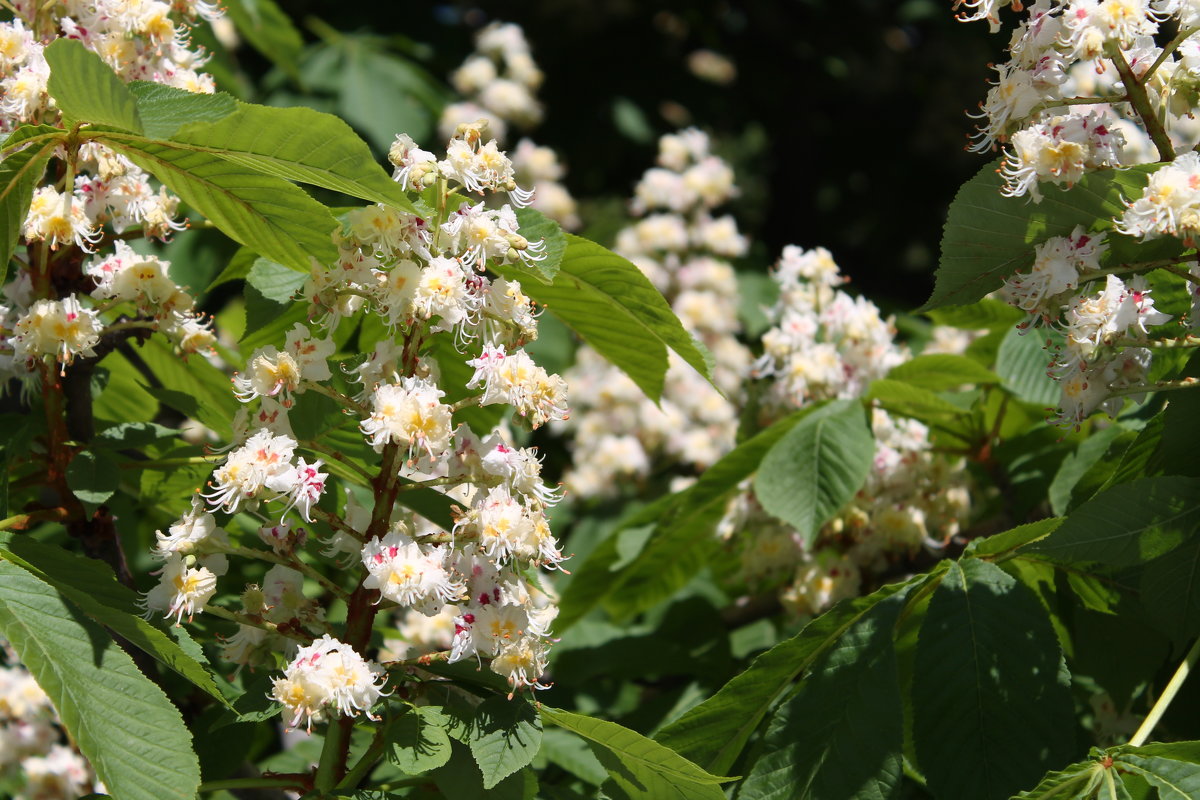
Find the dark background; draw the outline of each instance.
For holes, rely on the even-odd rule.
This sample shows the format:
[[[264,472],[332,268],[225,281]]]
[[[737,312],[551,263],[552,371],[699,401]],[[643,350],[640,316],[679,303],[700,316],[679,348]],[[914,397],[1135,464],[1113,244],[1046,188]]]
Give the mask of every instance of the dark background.
[[[948,0],[770,0],[643,3],[632,0],[541,0],[427,5],[347,3],[332,11],[330,2],[287,2],[286,9],[309,40],[315,41],[313,16],[340,31],[378,35],[443,82],[471,51],[474,31],[495,19],[522,24],[546,80],[540,94],[547,117],[532,137],[557,149],[568,165],[567,187],[579,198],[590,198],[583,214],[593,236],[605,239],[605,220],[654,158],[656,136],[689,123],[715,134],[719,152],[733,162],[743,194],[731,210],[755,243],[749,261],[760,266],[774,260],[785,243],[829,247],[857,289],[888,308],[912,308],[929,297],[944,214],[958,187],[990,159],[963,151],[972,123],[963,112],[975,109],[986,94],[990,62],[1001,60],[1007,33],[989,35],[986,23],[957,23]],[[731,58],[739,69],[735,82],[721,87],[696,78],[686,67],[687,54],[705,47]]]

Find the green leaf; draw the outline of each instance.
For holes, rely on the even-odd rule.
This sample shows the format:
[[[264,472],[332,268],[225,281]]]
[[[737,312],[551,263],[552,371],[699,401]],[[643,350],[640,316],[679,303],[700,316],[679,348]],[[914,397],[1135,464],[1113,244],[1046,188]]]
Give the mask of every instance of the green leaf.
[[[542,727],[536,711],[527,701],[497,695],[489,698],[478,706],[473,722],[469,747],[483,776],[483,789],[491,789],[502,780],[533,761],[541,745]]]
[[[704,472],[693,486],[675,495],[660,499],[618,526],[577,569],[561,600],[554,628],[560,632],[573,624],[602,599],[609,597],[608,608],[616,617],[626,617],[645,610],[666,599],[693,578],[709,552],[707,545],[714,541],[709,533],[713,517],[722,513],[728,494],[757,469],[765,453],[815,407],[793,413],[739,445]],[[622,533],[640,526],[653,526],[653,533],[635,553],[624,552]]]
[[[162,631],[143,619],[137,612],[137,595],[118,582],[105,564],[23,536],[12,538],[0,547],[0,557],[18,566],[52,587],[94,621],[107,627],[216,699],[223,704],[227,702],[208,671]]]
[[[567,247],[558,272],[550,285],[528,280],[529,271],[513,265],[495,268],[500,275],[521,281],[523,291],[579,335],[609,361],[622,370],[656,403],[660,397],[668,364],[667,347],[673,350],[704,377],[711,380],[711,370],[701,350],[673,313],[666,301],[639,269],[627,260],[586,239],[566,234]]]
[[[231,238],[270,259],[307,272],[314,258],[323,263],[331,263],[337,258],[331,235],[337,224],[330,211],[298,187],[285,180],[232,162],[218,155],[188,146],[133,137],[118,139],[115,134],[105,134],[103,143],[116,150],[153,175]]]
[[[237,101],[230,95],[220,92],[212,94],[199,94],[158,83],[135,81],[128,84],[128,89],[134,96],[145,136],[152,139],[169,139],[184,125],[200,122],[214,122],[227,116],[237,109]]]
[[[965,356],[946,354],[931,354],[918,356],[893,368],[887,375],[888,379],[900,381],[929,390],[936,391],[952,390],[964,385],[976,385],[996,383],[1000,380],[998,376],[972,359]]]
[[[472,757],[465,746],[456,741],[451,743],[451,756],[448,763],[432,772],[431,776],[443,798],[486,798],[490,800],[534,800],[537,794],[538,784],[535,773],[529,769],[523,769],[503,780],[489,790],[484,790],[479,771],[473,762]]]
[[[969,420],[970,414],[962,408],[939,396],[928,389],[902,381],[885,378],[872,381],[864,399],[875,401],[885,410],[894,414],[913,418],[934,426],[946,428],[952,431],[960,430]]]
[[[551,284],[557,274],[567,247],[566,235],[558,223],[532,208],[523,208],[515,210],[519,226],[519,233],[531,243],[544,242],[545,248],[543,252],[544,258],[530,265],[537,271],[539,279],[544,283]]]
[[[1047,371],[1052,355],[1046,349],[1048,335],[1039,330],[1032,330],[1025,334],[1014,328],[1002,340],[997,356],[996,373],[1001,377],[1003,387],[1022,400],[1043,407],[1057,407],[1061,396],[1060,385],[1050,377]]]
[[[95,437],[93,444],[117,450],[128,448],[143,448],[163,439],[173,438],[179,436],[179,431],[175,429],[149,422],[128,422],[117,424],[102,431]]]
[[[990,563],[971,558],[952,564],[933,596],[919,632],[912,692],[914,748],[931,791],[936,797],[1005,800],[1038,780],[1049,768],[1067,761],[1074,747],[1074,717],[1070,683],[1056,636],[1044,609],[1030,589]]]
[[[723,774],[731,768],[754,730],[779,697],[794,686],[796,678],[809,672],[814,662],[839,641],[841,636],[881,602],[906,593],[936,577],[943,569],[917,576],[905,582],[888,585],[867,596],[843,601],[809,623],[797,634],[758,656],[747,670],[732,679],[714,695],[663,728],[655,737],[657,741],[708,770]]]
[[[373,202],[387,204],[412,213],[415,209],[407,194],[375,160],[368,147],[347,124],[335,116],[304,107],[278,108],[233,101],[236,111],[218,116],[209,97],[176,90],[172,106],[168,108],[161,100],[171,93],[159,89],[159,105],[142,107],[148,118],[154,109],[164,114],[165,118],[152,117],[147,121],[161,131],[174,124],[183,104],[193,102],[201,104],[202,118],[174,130],[168,141],[121,133],[105,133],[103,141],[131,148],[148,149],[153,146],[170,146],[193,154],[214,156],[253,172],[314,185]]]
[[[619,724],[544,706],[540,707],[541,716],[547,721],[571,731],[598,745],[596,755],[608,770],[613,781],[632,800],[720,800],[725,796],[717,784],[733,779],[712,775],[673,751]]]
[[[46,89],[65,116],[76,121],[110,126],[136,133],[143,132],[142,123],[134,96],[112,69],[96,54],[75,39],[59,38],[45,48],[44,54],[51,71]]]
[[[10,261],[22,232],[24,221],[28,212],[34,190],[42,175],[46,162],[58,145],[64,132],[50,126],[23,126],[4,139],[3,147],[7,154],[0,163],[0,262],[0,284],[5,279]],[[22,150],[10,151],[23,143],[28,143]]]
[[[874,454],[874,439],[867,425],[861,404],[853,400],[840,400],[832,403],[807,416],[779,440],[764,457],[754,483],[757,498],[766,511],[796,528],[800,536],[810,545],[823,524],[841,509],[861,487],[869,474]]]
[[[291,76],[298,77],[297,61],[303,47],[303,38],[290,19],[273,0],[225,0],[222,5],[238,32],[253,48],[279,66]]]
[[[186,360],[178,358],[162,337],[153,337],[142,344],[138,352],[140,356],[165,388],[194,398],[196,402],[195,416],[205,425],[227,440],[232,434],[232,420],[240,405],[233,395],[229,377],[201,357],[193,356]]]
[[[52,701],[63,724],[112,796],[126,800],[192,800],[200,783],[200,771],[191,736],[178,711],[158,687],[140,673],[132,661],[96,624],[79,618],[54,589],[13,564],[0,561],[0,634],[12,644],[17,654]]]
[[[1153,625],[1177,641],[1193,638],[1200,630],[1200,536],[1194,531],[1182,545],[1146,564],[1140,580],[1141,591],[1140,598]]]
[[[1140,775],[1149,783],[1158,789],[1159,800],[1193,800],[1200,795],[1200,764],[1178,760],[1174,758],[1148,755],[1147,751],[1152,752],[1151,747],[1122,752],[1114,760],[1114,767]]]
[[[388,729],[388,757],[391,762],[409,775],[416,775],[442,766],[449,760],[451,753],[450,741],[445,729],[446,721],[445,716],[436,706],[412,707],[406,713],[391,724]]]
[[[1104,779],[1104,767],[1096,761],[1090,760],[1074,764],[1060,771],[1048,772],[1034,789],[1020,792],[1012,800],[1074,800],[1078,798],[1090,797],[1095,789],[1100,786]]]
[[[1053,236],[1068,236],[1078,224],[1089,230],[1107,229],[1117,257],[1122,257],[1120,239],[1128,250],[1130,240],[1111,232],[1113,217],[1124,213],[1123,197],[1139,197],[1151,173],[1159,168],[1159,164],[1090,173],[1068,189],[1042,183],[1043,201],[1034,204],[1029,198],[1009,198],[999,194],[1004,181],[998,173],[999,162],[992,162],[962,186],[951,205],[944,230],[934,292],[925,309],[972,303],[1001,287],[1006,278],[1032,265],[1034,246]],[[1162,251],[1127,261],[1168,257],[1180,251],[1178,242],[1166,241]]]
[[[1075,488],[1086,473],[1094,467],[1105,455],[1114,441],[1124,432],[1124,428],[1115,425],[1094,431],[1082,441],[1077,449],[1063,460],[1049,487],[1048,496],[1054,514],[1060,516],[1065,514],[1070,507]]]
[[[607,778],[607,771],[596,757],[586,741],[561,728],[551,727],[543,730],[542,752],[550,762],[556,764],[573,775],[595,786],[601,785]]]
[[[1147,478],[1108,489],[1077,508],[1055,532],[1045,539],[1032,545],[1029,549],[1060,561],[1096,562],[1119,567],[1132,566],[1159,556],[1181,543],[1200,523],[1200,478],[1171,477]]]
[[[68,466],[66,472],[67,483],[74,495],[82,502],[89,512],[93,511],[108,500],[119,487],[119,469],[114,458],[105,452],[82,451],[77,453]]]
[[[999,554],[1018,549],[1032,542],[1044,539],[1062,524],[1063,519],[1054,517],[1019,526],[1007,531],[972,540],[965,549],[965,554],[978,556]]]
[[[903,592],[879,603],[866,612],[819,658],[794,695],[778,707],[764,736],[761,753],[739,792],[740,800],[823,800],[827,798],[895,798],[900,782],[904,724],[893,632],[905,599]]]
[[[266,298],[281,304],[290,303],[296,292],[300,290],[308,279],[308,273],[295,270],[264,258],[258,258],[254,262],[246,276],[247,283],[255,288]]]
[[[997,299],[986,297],[973,304],[938,308],[927,312],[927,316],[936,324],[970,330],[996,330],[1012,328],[1026,318],[1026,314],[1019,309]]]
[[[277,345],[283,341],[287,332],[298,322],[307,322],[307,306],[303,303],[280,303],[265,297],[253,285],[247,285],[244,290],[246,325],[240,344],[243,351],[248,352],[265,345]]]
[[[223,270],[214,278],[205,291],[210,292],[216,287],[231,281],[246,278],[254,264],[260,257],[251,249],[243,246],[238,249]]]

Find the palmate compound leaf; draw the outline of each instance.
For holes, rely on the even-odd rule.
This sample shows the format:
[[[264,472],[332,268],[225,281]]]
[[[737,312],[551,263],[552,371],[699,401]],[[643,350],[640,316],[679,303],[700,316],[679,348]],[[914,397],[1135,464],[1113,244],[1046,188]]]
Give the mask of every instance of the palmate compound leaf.
[[[24,126],[11,133],[3,142],[4,156],[0,163],[0,282],[3,282],[31,202],[33,191],[42,174],[47,161],[57,146],[64,132],[50,126]],[[23,144],[23,149],[15,150]]]
[[[1107,751],[1113,758],[1114,768],[1141,776],[1158,791],[1159,800],[1193,800],[1200,795],[1200,742],[1178,742],[1145,745],[1137,748],[1123,747],[1113,748]]]
[[[1074,746],[1074,717],[1069,678],[1051,622],[1032,590],[992,564],[972,557],[952,564],[933,595],[919,632],[912,692],[914,742],[916,754],[931,791],[937,800],[956,800],[968,797],[980,800],[1006,800],[1016,792],[1035,783],[1048,769],[1068,761]]]
[[[869,473],[874,453],[874,441],[860,401],[839,399],[807,416],[781,438],[763,458],[754,483],[757,498],[766,511],[796,528],[805,541],[811,544],[822,525],[836,513],[861,488]]]
[[[513,265],[495,268],[502,276],[520,281],[523,292],[564,323],[612,363],[626,373],[650,399],[657,402],[661,395],[668,366],[668,347],[707,379],[711,380],[711,367],[701,346],[688,334],[663,297],[639,269],[626,259],[587,239],[565,233],[566,246],[558,271],[549,285],[531,278],[527,270]]]
[[[720,800],[725,797],[718,784],[734,779],[712,775],[670,749],[619,724],[544,706],[539,709],[543,719],[573,732],[594,743],[593,750],[608,771],[611,781],[621,793],[615,796],[632,800]]]
[[[811,622],[799,633],[757,657],[748,669],[731,680],[712,697],[691,709],[659,732],[655,739],[708,770],[719,773],[729,772],[751,735],[778,698],[793,686],[797,677],[808,672],[816,660],[837,643],[844,634],[880,603],[897,596],[902,596],[929,580],[935,580],[944,568],[900,583],[888,585],[867,596],[843,601]]]
[[[1069,189],[1042,184],[1043,199],[1037,204],[1027,197],[1011,198],[1000,195],[1003,179],[997,172],[1000,162],[992,162],[962,186],[948,210],[934,292],[924,309],[974,303],[1001,286],[1008,277],[1032,265],[1034,246],[1052,236],[1067,236],[1079,224],[1086,230],[1107,230],[1116,251],[1112,257],[1126,257],[1134,246],[1133,240],[1112,233],[1112,219],[1125,211],[1122,199],[1139,197],[1151,173],[1162,165],[1148,165],[1119,170],[1106,170],[1089,174]],[[1179,251],[1179,243],[1164,239],[1143,250],[1137,260],[1170,256]]]
[[[22,536],[5,536],[0,533],[0,558],[18,567],[57,590],[62,596],[94,621],[107,627],[223,704],[227,701],[208,671],[165,633],[137,614],[137,598],[134,592],[117,582],[110,569],[100,561],[82,557],[56,547]]]
[[[738,795],[741,800],[881,800],[896,797],[900,782],[904,732],[903,710],[896,654],[893,644],[894,627],[906,600],[910,583],[865,609],[811,664],[811,672],[802,681],[794,694],[779,706],[766,729],[760,753]]]
[[[192,746],[192,737],[178,711],[158,687],[138,671],[133,662],[98,625],[80,617],[53,588],[12,563],[0,562],[0,635],[7,639],[54,705],[64,725],[112,796],[124,800],[192,800],[200,783],[200,767]]]

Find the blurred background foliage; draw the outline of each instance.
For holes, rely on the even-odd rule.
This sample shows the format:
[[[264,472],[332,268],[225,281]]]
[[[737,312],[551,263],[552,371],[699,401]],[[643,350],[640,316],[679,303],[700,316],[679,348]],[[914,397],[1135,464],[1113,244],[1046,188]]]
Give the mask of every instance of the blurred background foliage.
[[[300,0],[279,5],[294,24],[291,31],[272,16],[280,11],[251,0],[228,4],[245,43],[223,63],[209,65],[223,88],[272,105],[304,104],[344,116],[381,154],[399,129],[434,150],[438,109],[455,95],[445,79],[472,50],[474,32],[495,19],[521,24],[546,79],[539,95],[547,115],[533,136],[559,150],[568,167],[567,186],[583,202],[584,234],[606,243],[624,218],[624,201],[641,172],[653,162],[657,136],[693,124],[716,136],[719,153],[733,164],[742,193],[733,212],[754,244],[745,266],[760,270],[788,243],[829,248],[859,290],[889,310],[911,308],[929,297],[944,214],[958,186],[983,166],[985,159],[962,150],[972,123],[963,113],[974,109],[986,93],[987,64],[999,58],[1003,42],[981,26],[957,23],[947,0],[844,0],[765,0],[641,3],[630,0],[538,0],[523,3],[345,4]],[[688,61],[704,49],[725,57],[735,65],[736,75],[725,84],[696,76]]]

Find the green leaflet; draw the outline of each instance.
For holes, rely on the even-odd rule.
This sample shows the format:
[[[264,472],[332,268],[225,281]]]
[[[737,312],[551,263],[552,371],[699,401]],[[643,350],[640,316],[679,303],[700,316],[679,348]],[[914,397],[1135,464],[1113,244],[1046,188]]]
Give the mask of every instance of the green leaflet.
[[[919,356],[896,366],[887,375],[887,379],[900,381],[936,392],[954,389],[963,385],[973,385],[997,383],[1000,379],[997,375],[973,359],[961,355],[941,354],[918,355]]]
[[[521,281],[524,293],[546,308],[616,366],[625,371],[646,395],[657,402],[661,395],[666,371],[669,365],[667,349],[673,350],[704,377],[711,380],[711,368],[701,347],[684,329],[663,297],[635,265],[614,253],[586,239],[566,234],[567,244],[560,267],[551,284],[529,279],[528,270],[512,265],[496,268],[502,276]]]
[[[735,490],[740,482],[757,470],[764,454],[801,420],[815,411],[815,407],[793,413],[740,444],[703,473],[695,484],[682,492],[658,500],[629,519],[623,521],[577,570],[561,599],[555,630],[564,631],[604,598],[610,612],[619,617],[631,616],[668,598],[691,579],[710,553],[710,523],[722,512],[728,495]],[[652,526],[649,540],[632,555],[621,552],[621,532],[640,526]]]
[[[1053,341],[1059,337],[1055,334],[1034,330],[1024,334],[1015,328],[1007,333],[1001,342],[996,361],[996,371],[1002,380],[1002,386],[1023,401],[1042,407],[1057,407],[1061,393],[1060,385],[1050,377],[1047,370],[1052,357],[1048,349],[1048,340]]]
[[[819,657],[876,605],[897,595],[904,595],[943,572],[943,567],[928,574],[917,576],[903,583],[887,585],[871,595],[841,602],[811,622],[799,633],[757,657],[748,669],[734,678],[715,694],[660,731],[655,739],[709,770],[723,773],[731,769],[750,736],[778,698],[793,685],[796,678],[808,672]]]
[[[180,715],[162,691],[138,671],[129,657],[93,622],[80,620],[54,589],[13,564],[0,561],[0,634],[9,640],[28,669],[50,697],[65,726],[113,796],[127,800],[191,800],[200,782],[199,764],[192,750],[192,737]]]
[[[1111,219],[1124,211],[1123,197],[1139,197],[1150,174],[1162,165],[1158,164],[1090,173],[1068,189],[1042,184],[1043,200],[1035,204],[1028,197],[1010,198],[999,194],[1003,181],[997,170],[999,163],[993,161],[962,186],[951,205],[944,230],[934,292],[924,309],[973,303],[1001,286],[1006,278],[1032,265],[1034,246],[1053,236],[1066,236],[1079,224],[1086,230],[1107,230],[1113,247],[1112,260],[1145,260],[1173,256],[1181,250],[1179,242],[1166,238],[1147,246],[1113,233]]]
[[[552,284],[567,248],[566,235],[557,222],[531,208],[523,208],[515,210],[520,227],[520,234],[531,243],[544,242],[543,258],[531,265],[540,281],[547,284]]]
[[[135,98],[123,81],[94,53],[77,40],[63,38],[56,40],[46,47],[44,54],[51,71],[47,87],[48,92],[66,117],[77,122],[95,123],[110,126],[134,133],[141,133],[143,129]]]
[[[543,719],[577,734],[599,746],[593,748],[601,762],[609,770],[610,779],[629,800],[720,800],[725,796],[717,784],[733,779],[712,775],[670,749],[618,724],[544,706],[539,709]]]
[[[501,695],[494,695],[478,706],[472,723],[469,747],[482,774],[484,789],[490,789],[506,778],[532,762],[541,745],[542,733],[541,722],[531,704],[523,700],[509,699]]]
[[[387,751],[389,760],[407,774],[414,775],[441,767],[449,760],[451,753],[450,741],[445,729],[446,719],[438,708],[430,706],[408,708],[404,714],[389,725],[387,732],[389,746]]]
[[[933,595],[919,631],[912,691],[913,731],[916,754],[934,797],[946,800],[969,797],[984,800],[1005,800],[1023,787],[1033,784],[1047,769],[1068,760],[1074,746],[1074,718],[1069,679],[1055,634],[1046,613],[1031,590],[992,564],[972,558],[953,563]]]
[[[823,800],[827,798],[855,798],[875,800],[896,797],[899,789],[904,724],[896,654],[892,642],[895,625],[905,602],[906,592],[902,591],[867,608],[814,662],[811,674],[801,682],[796,692],[775,711],[763,739],[762,749],[738,795],[744,800]]]
[[[270,259],[307,272],[313,258],[329,264],[336,258],[336,250],[330,237],[337,224],[330,212],[301,189],[288,181],[227,160],[210,152],[171,142],[150,140],[139,137],[115,138],[110,134],[96,137],[152,174],[186,202],[210,220],[232,239],[253,249]]]
[[[16,536],[6,539],[0,538],[0,557],[54,588],[64,597],[97,623],[104,625],[222,703],[228,703],[207,670],[162,631],[136,614],[137,599],[132,591],[117,582],[109,569],[102,562],[78,556],[63,549],[42,543],[24,536]]]
[[[757,497],[765,510],[795,527],[809,544],[814,540],[821,526],[842,508],[861,487],[869,472],[874,454],[874,441],[861,404],[853,399],[834,402],[807,416],[781,438],[763,458],[754,485]]]
[[[1062,525],[1048,537],[1031,545],[1028,549],[1060,561],[1096,562],[1117,567],[1129,567],[1157,557],[1177,546],[1193,533],[1200,522],[1200,479],[1169,476],[1143,479],[1115,486],[1102,492],[1073,511]]]
[[[2,144],[7,154],[0,163],[0,282],[4,281],[31,202],[33,192],[44,170],[45,165],[64,133],[50,126],[24,126],[11,133]],[[26,143],[24,149],[13,150],[22,144]]]
[[[290,19],[273,0],[225,0],[222,5],[240,35],[256,50],[286,71],[291,77],[298,77],[297,62],[303,46],[303,38]]]

